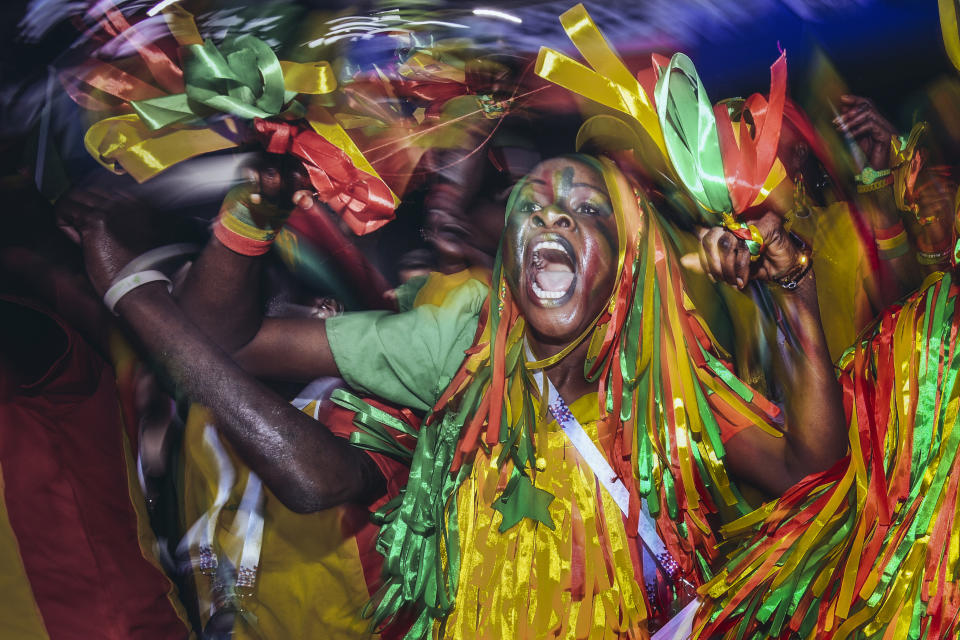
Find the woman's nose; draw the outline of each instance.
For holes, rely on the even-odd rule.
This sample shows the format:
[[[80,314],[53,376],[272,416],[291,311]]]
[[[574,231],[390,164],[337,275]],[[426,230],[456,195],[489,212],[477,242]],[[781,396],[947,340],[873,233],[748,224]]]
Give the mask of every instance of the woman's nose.
[[[552,227],[566,229],[572,229],[575,224],[572,217],[558,207],[554,206],[548,206],[533,215],[533,222],[535,226],[542,227]]]

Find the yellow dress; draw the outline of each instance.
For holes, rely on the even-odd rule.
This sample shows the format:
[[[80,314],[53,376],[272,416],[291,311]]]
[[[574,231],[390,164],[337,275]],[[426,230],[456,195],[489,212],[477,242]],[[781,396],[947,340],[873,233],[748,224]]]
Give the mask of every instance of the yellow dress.
[[[537,446],[543,469],[534,475],[534,485],[555,495],[548,509],[556,528],[525,518],[503,534],[498,531],[503,516],[491,506],[506,483],[510,471],[502,474],[495,463],[501,446],[496,446],[489,454],[479,450],[471,472],[457,493],[457,518],[460,535],[461,563],[456,604],[444,626],[436,626],[435,637],[462,639],[551,638],[596,640],[647,637],[643,589],[635,576],[630,547],[633,542],[627,535],[620,509],[606,493],[555,421],[538,426]],[[597,434],[598,404],[596,393],[580,398],[569,407],[594,442],[603,450]]]
[[[333,640],[353,640],[370,637],[368,622],[359,615],[369,596],[355,538],[343,534],[342,521],[350,507],[340,507],[311,514],[297,514],[287,509],[264,487],[262,548],[253,592],[240,599],[245,613],[236,617],[233,628],[234,639],[283,640],[298,638],[321,638]],[[212,417],[206,409],[194,404],[187,421],[184,445],[184,518],[188,526],[202,518],[214,502],[223,473],[204,438],[207,425],[214,425]],[[250,472],[227,445],[223,444],[235,474],[229,486],[229,496],[216,520],[214,549],[221,558],[238,558],[244,540],[233,533],[233,526]],[[197,548],[191,548],[202,624],[206,624],[217,604],[211,578],[200,570]]]
[[[369,622],[359,615],[370,597],[356,540],[345,532],[344,519],[355,520],[354,506],[339,507],[311,514],[296,514],[286,508],[264,487],[263,517],[264,521],[260,560],[253,592],[240,599],[246,613],[236,617],[233,629],[235,638],[281,640],[297,638],[322,638],[326,640],[351,640],[370,637]],[[207,426],[216,424],[206,409],[194,404],[187,422],[183,448],[184,462],[183,521],[189,526],[202,518],[214,503],[224,474],[207,438],[214,437],[229,460],[233,475],[228,488],[229,496],[217,516],[214,549],[222,558],[239,559],[245,538],[235,534],[233,525],[248,481],[249,470],[218,434],[206,435]],[[478,268],[449,275],[431,274],[415,301],[414,306],[441,305],[451,291],[465,287],[474,297],[486,290],[489,272]],[[191,548],[201,620],[205,626],[218,604],[212,578],[200,569],[199,549]],[[314,403],[309,403],[302,411],[314,416]],[[473,328],[463,332],[468,340],[473,334]],[[454,361],[456,366],[462,358],[462,348]],[[351,344],[361,344],[360,339],[350,339]]]

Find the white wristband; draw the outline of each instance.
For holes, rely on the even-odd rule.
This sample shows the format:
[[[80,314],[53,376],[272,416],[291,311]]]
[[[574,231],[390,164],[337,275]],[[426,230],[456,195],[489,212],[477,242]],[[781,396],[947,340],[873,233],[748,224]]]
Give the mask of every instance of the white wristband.
[[[172,285],[170,280],[166,275],[159,271],[155,270],[148,270],[134,273],[122,277],[114,282],[106,292],[103,299],[106,306],[116,316],[115,307],[119,300],[135,288],[149,283],[162,281],[167,283],[168,290],[172,290]]]
[[[152,270],[158,270],[161,265],[168,266],[164,263],[173,262],[180,257],[194,255],[200,252],[202,246],[192,243],[178,243],[154,248],[135,258],[116,274],[118,279],[139,271]],[[169,268],[164,270],[170,272]]]

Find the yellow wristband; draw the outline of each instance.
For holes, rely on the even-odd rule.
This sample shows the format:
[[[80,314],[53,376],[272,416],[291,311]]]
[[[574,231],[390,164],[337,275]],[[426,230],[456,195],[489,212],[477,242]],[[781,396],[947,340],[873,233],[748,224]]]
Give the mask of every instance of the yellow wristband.
[[[263,229],[249,224],[241,220],[225,209],[220,216],[220,223],[227,229],[236,234],[252,240],[263,242],[268,242],[273,241],[276,235],[276,231],[272,229]]]
[[[907,236],[906,231],[901,231],[896,235],[888,239],[876,239],[876,244],[879,250],[889,250],[897,248],[898,246],[907,242]]]

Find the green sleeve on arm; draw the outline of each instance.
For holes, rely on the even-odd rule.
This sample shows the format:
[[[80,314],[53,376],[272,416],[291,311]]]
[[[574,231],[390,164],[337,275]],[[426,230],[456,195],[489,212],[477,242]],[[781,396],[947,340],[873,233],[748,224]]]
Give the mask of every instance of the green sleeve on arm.
[[[354,390],[417,410],[429,410],[454,376],[475,336],[479,313],[489,290],[476,280],[471,280],[450,292],[443,307],[424,305],[402,314],[379,311],[350,313],[326,320],[326,331],[331,350],[342,377]]]
[[[428,276],[422,275],[412,278],[395,289],[397,297],[397,306],[400,312],[407,312],[414,308],[414,302],[418,294],[427,281]]]

